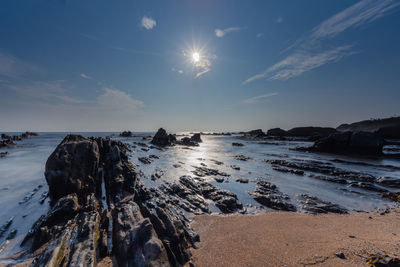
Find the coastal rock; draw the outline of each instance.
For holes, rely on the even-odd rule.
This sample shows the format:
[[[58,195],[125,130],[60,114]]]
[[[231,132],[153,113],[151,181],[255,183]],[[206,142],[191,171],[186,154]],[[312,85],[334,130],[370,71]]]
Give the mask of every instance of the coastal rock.
[[[330,135],[315,142],[313,146],[309,148],[310,151],[323,152],[342,154],[359,154],[363,155],[367,154],[378,155],[382,154],[382,151],[384,143],[383,139],[377,135],[373,133],[367,132],[345,132],[341,133],[335,133]]]
[[[187,137],[183,137],[185,138],[180,139],[182,140],[176,141],[176,144],[186,146],[199,146],[198,142],[192,141],[191,138]]]
[[[170,134],[166,134],[168,133],[162,128],[160,128],[157,132],[153,138],[151,142],[152,144],[157,145],[161,147],[169,146],[173,145],[176,141],[176,137]]]
[[[263,129],[255,129],[257,130],[252,130],[245,133],[245,135],[252,136],[250,137],[260,138],[265,137],[265,133],[261,130]]]
[[[202,142],[201,135],[200,133],[196,133],[190,137],[190,139],[191,141],[199,143]]]
[[[120,136],[123,137],[132,137],[133,135],[134,134],[130,131],[122,131],[124,132],[120,133]]]
[[[288,202],[289,198],[288,196],[280,192],[276,186],[276,185],[272,184],[268,182],[259,180],[257,182],[257,186],[254,192],[249,192],[250,196],[255,200],[261,204],[269,208],[277,210],[292,211],[296,211],[296,207]]]
[[[235,146],[240,147],[245,145],[241,143],[234,143],[236,142],[232,143],[232,146]]]
[[[288,135],[287,131],[284,130],[280,128],[273,128],[267,131],[267,136],[286,136]]]
[[[330,202],[324,201],[316,197],[308,195],[309,194],[303,194],[299,195],[299,201],[301,204],[301,208],[308,212],[313,214],[324,213],[335,213],[344,214],[348,213],[346,209],[336,204]]]
[[[399,125],[396,125],[379,128],[375,133],[379,136],[386,139],[395,139],[399,140],[400,138],[400,122]]]
[[[311,127],[296,127],[291,129],[287,131],[288,136],[305,137],[309,137],[313,139],[319,139],[319,138],[328,136],[336,132],[336,129],[328,127],[313,127],[309,126]]]
[[[97,180],[98,178],[97,172],[99,164],[99,149],[96,142],[78,135],[67,135],[64,139],[57,147],[47,160],[46,165],[45,177],[49,187],[49,194],[52,200],[56,200],[71,193],[77,193],[78,195],[96,192],[97,185],[99,184]]]

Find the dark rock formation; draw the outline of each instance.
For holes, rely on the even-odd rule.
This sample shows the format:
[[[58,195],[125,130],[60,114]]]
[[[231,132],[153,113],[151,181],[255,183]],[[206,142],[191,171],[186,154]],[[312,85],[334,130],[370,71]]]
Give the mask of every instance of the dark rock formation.
[[[56,200],[63,196],[73,193],[77,193],[78,195],[96,192],[96,186],[100,185],[98,175],[97,176],[100,155],[98,146],[96,142],[78,135],[67,135],[50,156],[46,163],[46,170],[45,172],[46,180],[49,186],[49,194],[52,200]]]
[[[267,133],[268,136],[286,136],[288,135],[287,131],[284,130],[280,128],[273,128],[267,131]]]
[[[400,126],[400,117],[390,117],[392,118],[377,119],[373,119],[361,121],[349,124],[343,124],[336,128],[339,131],[344,132],[349,131],[356,132],[360,131],[373,132],[379,131],[379,129],[389,127],[396,127]]]
[[[176,137],[175,136],[171,134],[167,134],[167,132],[162,128],[160,128],[157,132],[153,138],[151,142],[152,144],[157,145],[161,147],[169,146],[173,145],[176,141]]]
[[[28,251],[22,260],[33,262],[31,266],[96,266],[99,261],[108,254],[114,257],[120,266],[183,266],[189,261],[191,256],[189,248],[199,239],[190,227],[187,219],[169,197],[156,189],[148,190],[138,179],[138,174],[133,164],[128,161],[127,146],[121,143],[101,138],[89,139],[76,135],[68,135],[60,144],[46,162],[46,176],[52,201],[52,207],[46,215],[42,215],[34,224],[22,243]],[[107,241],[111,238],[112,242]]]
[[[176,141],[176,144],[186,146],[199,146],[198,142],[194,141],[191,138],[187,137],[183,137],[185,138],[180,139],[182,140]]]
[[[200,133],[196,133],[190,137],[190,140],[194,142],[202,142],[201,135]]]
[[[398,125],[383,127],[377,130],[375,133],[379,136],[386,139],[400,139],[400,121]]]
[[[241,143],[234,143],[236,142],[232,143],[232,146],[235,146],[240,147],[245,145]]]
[[[287,134],[290,136],[303,137],[307,137],[315,139],[328,136],[331,134],[335,133],[337,131],[333,128],[327,127],[313,127],[309,126],[311,127],[299,127],[293,128],[287,131]]]
[[[325,138],[316,141],[314,145],[310,149],[310,151],[325,152],[331,153],[346,154],[369,154],[378,155],[382,154],[382,151],[384,143],[383,139],[377,135],[373,133],[365,132],[346,132],[342,133],[336,133],[332,134]]]
[[[257,130],[252,130],[248,132],[247,132],[244,134],[252,137],[259,138],[265,137],[265,133],[261,130],[263,129],[255,129]]]
[[[272,184],[268,182],[259,180],[257,182],[257,186],[254,192],[249,192],[250,196],[255,200],[261,204],[269,208],[277,210],[292,211],[296,211],[296,207],[289,202],[289,197],[279,191],[276,185]]]
[[[123,137],[132,137],[133,135],[134,134],[130,131],[122,131],[124,132],[120,133],[120,136]]]
[[[301,204],[301,208],[312,214],[325,213],[336,213],[343,214],[348,213],[346,209],[336,204],[329,202],[321,200],[319,198],[305,194],[301,194],[300,196],[299,194],[299,201]]]

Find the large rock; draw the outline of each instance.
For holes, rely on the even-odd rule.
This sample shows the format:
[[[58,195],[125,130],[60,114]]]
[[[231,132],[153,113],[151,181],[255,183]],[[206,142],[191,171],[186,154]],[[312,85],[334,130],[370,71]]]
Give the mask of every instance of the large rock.
[[[359,154],[382,154],[382,149],[384,144],[384,140],[375,133],[365,132],[358,132],[354,133],[350,132],[346,132],[342,133],[335,133],[325,138],[316,141],[314,145],[311,150],[315,151],[333,153],[346,154],[350,153]]]
[[[293,128],[287,131],[287,134],[291,136],[304,137],[325,137],[336,132],[337,131],[333,128],[327,127],[313,127],[309,126],[311,127],[299,127]]]
[[[268,136],[286,136],[288,135],[287,131],[284,130],[280,128],[274,128],[267,131],[267,133]]]
[[[67,135],[64,139],[57,147],[47,160],[46,165],[45,177],[49,187],[49,194],[52,200],[56,200],[71,193],[77,193],[77,195],[87,194],[96,192],[96,187],[101,184],[96,181],[98,180],[99,150],[97,143],[94,141],[83,137],[79,135]]]
[[[400,139],[400,125],[396,125],[398,126],[393,126],[383,127],[376,131],[375,133],[381,137],[383,138],[390,139]]]
[[[257,130],[252,130],[248,132],[246,132],[246,136],[247,135],[254,137],[260,138],[265,136],[265,133],[261,130],[263,129],[255,129]]]
[[[167,133],[165,129],[161,128],[157,131],[151,142],[152,144],[157,145],[163,147],[172,145],[176,142],[176,138],[174,135],[168,134]]]
[[[194,142],[202,142],[201,136],[200,133],[196,133],[190,137],[190,140]]]

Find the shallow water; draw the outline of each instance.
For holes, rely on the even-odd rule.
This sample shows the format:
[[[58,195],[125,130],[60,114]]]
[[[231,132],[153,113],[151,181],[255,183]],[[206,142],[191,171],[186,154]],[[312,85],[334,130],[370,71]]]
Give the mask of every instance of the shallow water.
[[[278,144],[261,144],[257,142],[240,140],[233,136],[201,136],[203,141],[199,147],[190,147],[176,146],[168,148],[162,151],[135,144],[135,141],[149,145],[150,139],[142,140],[142,136],[152,135],[154,133],[134,133],[140,137],[128,138],[112,137],[132,145],[132,150],[129,154],[131,160],[143,174],[142,179],[147,186],[156,187],[165,182],[173,182],[183,175],[193,175],[193,166],[200,167],[205,164],[207,168],[217,169],[230,175],[221,184],[215,181],[215,176],[207,176],[203,178],[216,186],[231,191],[237,195],[239,201],[251,210],[261,206],[253,200],[248,193],[254,190],[256,179],[263,179],[277,185],[280,191],[288,195],[294,205],[298,206],[297,195],[305,193],[315,196],[323,200],[338,204],[350,210],[359,210],[370,211],[391,206],[393,202],[382,199],[379,193],[365,190],[336,183],[318,180],[305,175],[301,176],[289,173],[284,173],[273,170],[271,165],[263,160],[282,159],[290,161],[317,161],[346,170],[355,171],[370,174],[376,177],[387,176],[400,179],[400,161],[393,159],[356,158],[333,155],[298,152],[289,149],[300,146],[307,146],[312,144],[305,142],[275,142]],[[49,209],[48,199],[42,204],[38,201],[48,190],[44,176],[45,164],[48,157],[67,133],[40,133],[39,137],[32,137],[19,142],[17,147],[5,150],[10,153],[0,160],[0,227],[12,217],[13,221],[9,228],[0,238],[0,244],[4,244],[9,233],[13,230],[17,230],[17,235],[4,246],[0,246],[0,258],[17,251],[20,242],[35,221]],[[152,159],[152,164],[143,164],[137,157],[147,157],[154,154],[160,159]],[[80,133],[85,136],[109,136],[113,133]],[[232,158],[237,155],[242,155],[252,158],[247,161],[242,161]],[[249,179],[249,183],[245,184],[236,182],[238,178]],[[241,147],[232,146],[232,142],[239,142],[245,145]],[[161,178],[150,179],[157,172],[162,174]],[[240,170],[231,169],[231,165],[239,166]],[[392,188],[385,188],[391,191],[397,191]],[[213,211],[218,212],[217,207]]]

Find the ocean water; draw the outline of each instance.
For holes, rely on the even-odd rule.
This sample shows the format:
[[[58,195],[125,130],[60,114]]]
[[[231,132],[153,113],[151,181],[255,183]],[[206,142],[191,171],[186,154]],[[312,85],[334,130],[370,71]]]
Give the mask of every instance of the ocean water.
[[[193,175],[194,167],[206,167],[230,174],[222,183],[215,182],[215,176],[207,176],[203,178],[216,186],[231,191],[237,195],[239,201],[251,210],[251,206],[256,211],[260,205],[252,199],[248,193],[254,191],[256,179],[266,180],[278,186],[279,190],[289,196],[293,204],[298,206],[297,195],[305,193],[342,206],[350,210],[372,211],[392,206],[393,202],[383,199],[379,193],[345,185],[315,179],[306,175],[302,176],[273,170],[271,165],[264,160],[277,159],[298,162],[304,162],[316,161],[343,169],[370,174],[376,177],[386,176],[400,179],[400,161],[395,159],[358,158],[324,154],[298,152],[290,149],[300,146],[308,146],[312,144],[308,142],[288,142],[278,141],[273,144],[260,144],[259,142],[239,140],[234,136],[201,136],[203,142],[197,147],[174,146],[163,150],[151,149],[138,143],[149,145],[150,139],[142,139],[155,133],[134,133],[138,137],[128,138],[119,137],[117,133],[79,133],[85,136],[110,136],[114,139],[128,143],[133,147],[129,155],[130,160],[135,164],[142,175],[142,179],[148,187],[157,187],[166,182],[174,182],[183,175]],[[32,137],[19,142],[17,147],[4,150],[10,152],[7,156],[0,159],[0,227],[12,218],[12,223],[8,230],[0,237],[0,259],[17,251],[21,241],[34,222],[49,209],[48,198],[42,204],[40,200],[48,190],[44,174],[46,160],[67,133],[40,133],[38,137]],[[159,158],[153,158],[151,164],[145,164],[139,161],[138,157],[147,157],[152,154]],[[247,161],[240,161],[233,157],[237,155],[242,155],[252,158]],[[18,230],[15,239],[5,240],[12,230]],[[240,178],[248,179],[250,183],[244,184],[235,181]],[[245,145],[241,147],[232,146],[232,142],[239,142]],[[239,166],[240,170],[231,169],[231,165]],[[391,188],[385,188],[395,192],[400,190]],[[218,212],[216,208],[212,211]]]

